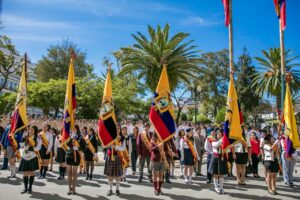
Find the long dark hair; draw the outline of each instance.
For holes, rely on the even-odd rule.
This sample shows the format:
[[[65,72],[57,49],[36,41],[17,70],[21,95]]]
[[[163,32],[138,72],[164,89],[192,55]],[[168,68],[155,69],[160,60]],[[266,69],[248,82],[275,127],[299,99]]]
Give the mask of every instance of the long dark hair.
[[[80,128],[78,124],[75,124],[75,128],[77,136],[78,135],[80,135]]]
[[[95,131],[91,126],[89,129],[92,133],[92,135],[95,135]]]
[[[34,136],[35,148],[37,145],[38,131],[39,131],[37,126],[34,125],[30,127],[33,128],[34,132]]]

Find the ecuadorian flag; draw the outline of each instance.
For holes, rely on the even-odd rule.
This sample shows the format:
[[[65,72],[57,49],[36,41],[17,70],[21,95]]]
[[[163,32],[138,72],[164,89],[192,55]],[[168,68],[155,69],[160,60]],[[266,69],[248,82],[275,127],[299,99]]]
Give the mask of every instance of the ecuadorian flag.
[[[74,61],[75,57],[73,54],[70,60],[70,62],[68,76],[66,91],[65,102],[64,111],[63,130],[63,140],[65,140],[69,138],[71,133],[75,128],[75,119],[76,99],[76,93],[75,80],[74,65]]]
[[[285,139],[285,143],[284,147],[285,147],[286,156],[289,157],[293,154],[296,148],[300,148],[299,136],[298,134],[295,116],[294,110],[291,97],[289,82],[286,85],[286,91],[284,105],[284,111],[285,131],[285,135],[286,135]]]
[[[27,99],[27,90],[26,71],[27,71],[26,66],[26,62],[23,67],[20,80],[17,97],[15,107],[13,114],[13,119],[11,125],[9,134],[12,136],[19,130],[23,129],[23,128],[27,127],[28,123],[27,114],[27,107],[26,103]]]
[[[281,26],[282,30],[285,30],[286,26],[286,0],[274,0],[274,4],[276,13],[279,19],[281,19]]]
[[[227,104],[225,120],[224,127],[224,131],[222,149],[225,151],[229,148],[232,143],[236,140],[242,141],[243,136],[242,135],[243,129],[242,131],[241,123],[243,123],[243,118],[241,114],[238,102],[238,99],[234,83],[233,73],[232,75],[231,73],[230,78],[228,93]]]
[[[113,101],[112,96],[112,91],[111,76],[110,69],[108,69],[105,84],[103,96],[100,112],[100,117],[98,123],[98,130],[99,138],[104,148],[108,146],[114,142],[116,140],[117,136],[116,124],[116,120]]]
[[[155,129],[161,141],[164,142],[168,140],[173,137],[173,135],[175,132],[175,120],[174,110],[170,95],[170,90],[167,72],[166,65],[164,65],[163,68],[156,91],[154,94],[154,97],[150,111],[149,118]]]

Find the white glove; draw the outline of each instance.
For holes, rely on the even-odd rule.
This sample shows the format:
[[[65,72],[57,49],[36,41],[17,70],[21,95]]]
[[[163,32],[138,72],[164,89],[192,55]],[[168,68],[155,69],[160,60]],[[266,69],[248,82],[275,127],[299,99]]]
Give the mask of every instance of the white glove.
[[[79,149],[78,148],[77,146],[73,146],[73,150],[75,151]]]
[[[71,133],[71,136],[70,136],[73,140],[76,136],[76,133]]]

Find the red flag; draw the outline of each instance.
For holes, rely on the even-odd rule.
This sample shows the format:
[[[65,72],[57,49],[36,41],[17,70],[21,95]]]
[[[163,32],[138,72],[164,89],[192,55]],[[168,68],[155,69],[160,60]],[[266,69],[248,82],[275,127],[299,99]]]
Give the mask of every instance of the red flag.
[[[230,22],[229,21],[229,0],[222,0],[224,8],[225,18],[225,26],[228,26]]]
[[[281,19],[281,27],[283,31],[286,29],[286,0],[274,0],[274,4],[276,13],[279,19]]]

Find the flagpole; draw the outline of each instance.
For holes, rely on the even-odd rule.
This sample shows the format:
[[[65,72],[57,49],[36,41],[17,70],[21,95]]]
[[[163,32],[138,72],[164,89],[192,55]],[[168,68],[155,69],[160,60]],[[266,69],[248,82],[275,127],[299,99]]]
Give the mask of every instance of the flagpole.
[[[27,53],[25,53],[24,58],[24,65],[25,75],[25,79],[26,83],[27,83],[28,77],[27,64],[28,60]],[[27,88],[27,84],[26,85],[26,90]]]
[[[285,56],[284,39],[284,34],[281,23],[282,18],[279,18],[279,25],[280,41],[280,45],[281,69],[281,83],[282,87],[281,94],[281,114],[280,119],[283,119],[284,100],[285,90],[285,76],[286,72],[285,63]]]
[[[232,0],[228,0],[229,2],[229,28],[228,26],[229,34],[229,56],[230,72],[233,73],[234,69],[233,51],[233,39],[232,22]]]

